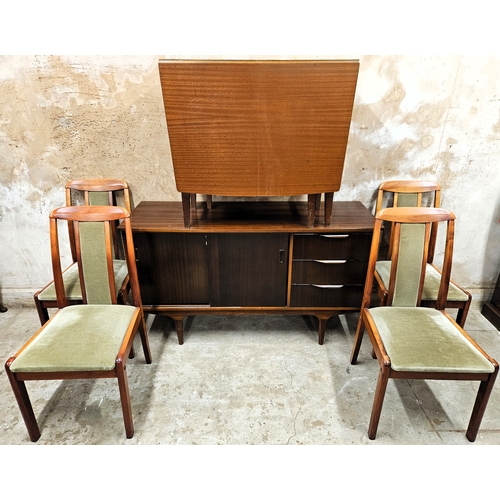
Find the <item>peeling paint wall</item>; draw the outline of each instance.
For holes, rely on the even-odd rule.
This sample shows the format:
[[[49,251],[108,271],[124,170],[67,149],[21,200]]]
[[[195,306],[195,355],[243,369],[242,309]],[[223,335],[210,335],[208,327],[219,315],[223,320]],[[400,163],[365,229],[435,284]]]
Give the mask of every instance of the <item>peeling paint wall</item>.
[[[129,182],[135,205],[142,200],[180,200],[173,175],[157,65],[160,56],[2,56],[0,63],[0,300],[7,305],[15,303],[32,304],[32,294],[51,278],[48,226],[48,214],[53,208],[64,204],[64,185],[70,178],[115,177]],[[360,59],[360,70],[342,186],[335,200],[358,199],[372,210],[378,184],[386,179],[413,178],[436,180],[443,187],[442,204],[457,214],[453,278],[476,295],[489,297],[500,269],[500,57],[442,56],[353,56]]]

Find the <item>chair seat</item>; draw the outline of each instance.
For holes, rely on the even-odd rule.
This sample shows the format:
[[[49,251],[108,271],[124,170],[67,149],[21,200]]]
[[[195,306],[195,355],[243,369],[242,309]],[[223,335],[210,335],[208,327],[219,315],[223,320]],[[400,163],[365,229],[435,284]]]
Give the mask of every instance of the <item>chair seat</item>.
[[[422,300],[427,301],[433,301],[437,300],[441,277],[441,275],[434,266],[427,264],[426,267],[426,272],[422,294]],[[375,268],[383,283],[385,288],[388,290],[391,265],[391,261],[377,261]],[[466,302],[470,298],[461,289],[454,284],[450,282],[447,298],[448,301],[459,302]]]
[[[63,278],[67,300],[71,301],[82,300],[82,296],[78,274],[78,263],[72,263],[65,271],[63,274]],[[127,265],[125,260],[113,260],[113,264],[115,276],[115,284],[117,292],[120,289],[128,273]],[[57,301],[54,282],[51,282],[38,296],[39,301]]]
[[[435,309],[420,307],[376,307],[366,311],[373,319],[391,361],[391,368],[397,371],[424,372],[483,373],[492,373],[495,369],[485,356],[460,333],[455,324],[451,321],[441,312]]]
[[[135,306],[123,305],[91,305],[81,304],[65,307],[57,312],[43,330],[19,355],[11,365],[11,372],[51,372],[74,371],[91,371],[112,370],[115,366],[115,360],[131,322],[138,310]]]

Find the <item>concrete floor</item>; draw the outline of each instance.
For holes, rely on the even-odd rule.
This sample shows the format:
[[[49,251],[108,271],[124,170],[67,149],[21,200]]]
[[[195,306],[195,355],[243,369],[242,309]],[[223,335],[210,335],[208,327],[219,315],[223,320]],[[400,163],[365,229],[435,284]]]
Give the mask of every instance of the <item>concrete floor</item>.
[[[30,382],[27,386],[42,434],[37,444],[31,444],[6,375],[0,375],[0,445],[92,444],[163,445],[185,444],[214,445],[226,444],[311,445],[475,445],[500,443],[500,383],[495,386],[475,444],[469,444],[465,435],[478,384],[471,382],[390,380],[376,440],[371,442],[366,435],[378,371],[377,362],[371,358],[369,340],[366,335],[357,366],[349,365],[349,359],[357,318],[357,313],[329,319],[324,346],[317,345],[316,321],[300,316],[232,316],[191,318],[185,325],[185,345],[178,345],[173,322],[167,317],[149,316],[148,321],[153,364],[145,365],[140,342],[136,339],[136,357],[127,364],[136,435],[128,441],[125,436],[116,380]],[[5,362],[38,328],[38,318],[34,308],[18,308],[0,314],[0,352]],[[480,304],[473,304],[465,328],[491,356],[500,361],[500,334],[480,313]]]

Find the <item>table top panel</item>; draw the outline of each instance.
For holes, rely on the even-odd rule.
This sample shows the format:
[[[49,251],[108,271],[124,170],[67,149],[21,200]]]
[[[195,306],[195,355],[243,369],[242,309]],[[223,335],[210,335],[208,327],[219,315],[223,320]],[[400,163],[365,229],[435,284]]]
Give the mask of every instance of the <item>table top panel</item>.
[[[158,63],[176,185],[178,192],[233,196],[286,196],[339,191],[341,182],[360,62],[356,60],[273,61],[163,60]]]

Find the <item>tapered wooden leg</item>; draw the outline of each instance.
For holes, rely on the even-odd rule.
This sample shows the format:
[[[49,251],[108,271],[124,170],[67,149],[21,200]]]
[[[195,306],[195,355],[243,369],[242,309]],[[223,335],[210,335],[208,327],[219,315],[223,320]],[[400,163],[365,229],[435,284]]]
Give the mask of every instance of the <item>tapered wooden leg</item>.
[[[457,316],[456,317],[456,321],[458,325],[462,328],[464,328],[465,323],[470,306],[470,301],[469,301],[465,303],[463,308],[458,310]]]
[[[328,320],[328,318],[322,317],[318,317],[319,325],[318,339],[319,345],[323,345],[324,343],[324,338],[326,329],[326,325]]]
[[[38,291],[34,296],[34,300],[37,311],[41,325],[42,327],[49,319],[49,317],[47,308],[43,307],[40,302],[38,298]]]
[[[32,442],[37,442],[41,435],[26,388],[24,381],[18,380],[14,373],[11,372],[10,367],[15,358],[10,358],[5,365],[5,369],[10,382],[20,410],[29,435]]]
[[[183,213],[184,225],[185,229],[190,227],[190,211],[191,197],[190,193],[181,193],[182,201],[182,207]]]
[[[469,424],[466,434],[467,439],[471,442],[475,441],[489,398],[495,382],[498,371],[498,366],[497,366],[494,373],[492,373],[488,380],[481,382],[476,399]]]
[[[150,349],[146,323],[143,316],[140,321],[139,328],[139,332],[144,353],[147,365],[152,363],[152,358]]]
[[[129,359],[131,359],[135,358],[135,350],[133,345],[132,344],[129,355]]]
[[[130,439],[134,434],[134,430],[131,406],[128,384],[126,372],[126,368],[121,359],[116,362],[116,370],[118,381],[119,390],[124,422],[126,433],[126,437]]]
[[[317,195],[315,194],[308,194],[308,227],[314,227],[316,208]]]
[[[390,371],[390,368],[386,366],[382,366],[380,369],[377,385],[375,393],[370,422],[368,431],[368,435],[369,439],[374,440],[376,436],[379,421],[384,399]]]
[[[331,225],[331,221],[333,209],[333,197],[334,193],[333,192],[329,192],[324,194],[324,207],[325,215],[324,213],[325,226],[329,226]]]
[[[207,195],[206,198],[207,198],[206,201],[207,209],[210,210],[212,209],[212,204],[213,200],[212,199],[212,195]]]
[[[181,345],[183,344],[183,318],[173,318],[175,323],[178,339],[178,344]]]
[[[354,342],[350,361],[352,365],[356,364],[360,349],[365,329],[363,311],[360,311]]]

